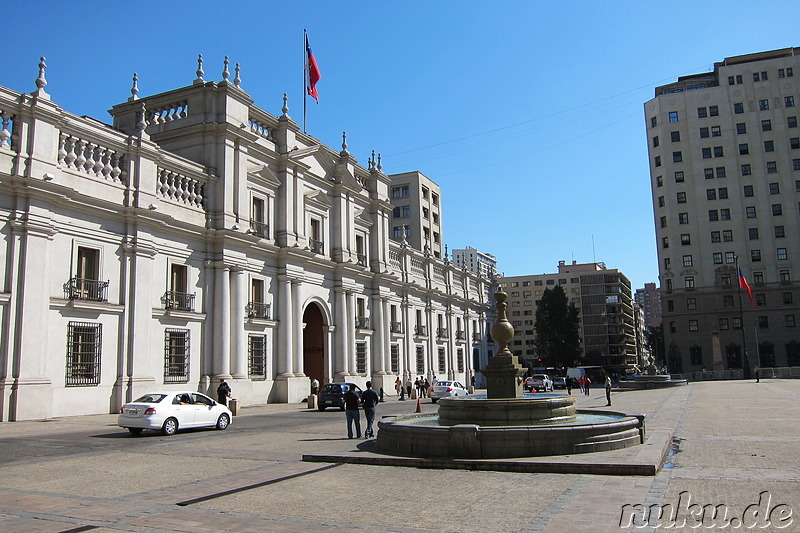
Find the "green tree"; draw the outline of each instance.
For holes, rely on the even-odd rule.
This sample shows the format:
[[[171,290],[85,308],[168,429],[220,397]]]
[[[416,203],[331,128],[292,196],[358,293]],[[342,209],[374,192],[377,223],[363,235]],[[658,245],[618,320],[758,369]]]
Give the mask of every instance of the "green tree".
[[[546,289],[538,305],[535,317],[535,324],[537,357],[541,358],[544,366],[572,366],[573,362],[578,359],[581,353],[579,327],[579,314],[574,304],[569,301],[562,287],[558,285],[552,289]]]
[[[666,354],[664,336],[663,324],[655,327],[649,327],[645,333],[645,341],[656,362],[656,366],[660,367],[666,364]]]

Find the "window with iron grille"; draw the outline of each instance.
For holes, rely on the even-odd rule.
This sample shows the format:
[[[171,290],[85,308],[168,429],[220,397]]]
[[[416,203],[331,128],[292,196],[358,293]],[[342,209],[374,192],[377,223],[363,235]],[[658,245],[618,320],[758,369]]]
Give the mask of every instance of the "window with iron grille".
[[[68,329],[66,371],[66,386],[85,386],[98,385],[100,381],[101,357],[102,324],[78,322],[69,322]]]
[[[424,374],[424,347],[420,345],[416,345],[416,374]]]
[[[367,355],[367,349],[366,342],[356,342],[356,370],[359,375],[364,375],[367,371],[366,365]]]
[[[445,347],[438,347],[438,367],[440,373],[446,373],[446,364]]]
[[[266,380],[267,362],[266,353],[267,339],[266,335],[249,335],[248,340],[248,373],[251,380]]]
[[[463,349],[458,347],[457,352],[457,371],[460,372],[464,372],[464,356]]]
[[[390,360],[391,372],[395,374],[399,373],[399,344],[390,344]]]
[[[165,356],[164,383],[187,383],[189,379],[190,330],[174,329],[169,328],[165,330]]]

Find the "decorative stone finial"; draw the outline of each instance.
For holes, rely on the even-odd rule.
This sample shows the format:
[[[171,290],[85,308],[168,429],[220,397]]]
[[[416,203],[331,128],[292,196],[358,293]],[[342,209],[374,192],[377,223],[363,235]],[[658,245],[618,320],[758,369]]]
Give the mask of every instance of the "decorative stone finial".
[[[240,69],[240,64],[236,62],[235,66],[235,70],[234,85],[238,88],[241,84]]]
[[[224,69],[222,73],[223,81],[227,81],[230,75],[229,68],[229,57],[226,55],[224,58]]]
[[[381,156],[380,152],[377,157],[377,168],[380,172],[382,169]]]
[[[128,100],[131,101],[138,99],[138,95],[139,91],[138,86],[138,77],[137,73],[133,73],[132,83],[132,87],[130,91],[132,96]]]
[[[204,83],[203,74],[204,76],[203,65],[203,58],[202,54],[198,54],[198,60],[197,58],[198,67],[196,71],[197,78],[194,81],[195,84]]]
[[[448,251],[448,246],[449,245],[445,244],[444,259],[444,260],[449,262]]]
[[[346,154],[348,145],[347,144],[347,136],[346,131],[343,131],[342,136],[343,141],[342,144],[342,154]]]
[[[38,65],[39,69],[39,74],[35,81],[36,86],[37,90],[34,94],[38,96],[46,96],[45,87],[47,86],[47,82],[45,74],[46,66],[47,66],[45,62],[46,58],[42,56]]]
[[[496,303],[495,307],[497,312],[497,318],[490,330],[491,338],[498,344],[499,350],[497,355],[513,355],[507,347],[514,335],[514,328],[508,320],[506,311],[507,307],[506,301],[509,296],[500,288],[493,296]]]
[[[288,119],[289,118],[288,113],[289,110],[288,105],[288,97],[287,93],[284,93],[283,96],[282,118]]]
[[[372,150],[370,160],[369,158],[368,165],[369,169],[371,170],[375,169],[376,162],[375,161],[375,152],[376,151]]]

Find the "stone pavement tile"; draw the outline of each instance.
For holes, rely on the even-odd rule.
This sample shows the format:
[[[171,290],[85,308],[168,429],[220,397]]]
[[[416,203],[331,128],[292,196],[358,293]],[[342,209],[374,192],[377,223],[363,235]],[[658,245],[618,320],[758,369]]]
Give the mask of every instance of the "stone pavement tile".
[[[0,520],[0,530],[4,533],[61,533],[72,530],[81,526],[81,524],[57,520],[45,520],[38,518],[21,518],[13,520]],[[102,531],[99,529],[91,529],[92,533]]]
[[[84,500],[52,494],[32,493],[19,489],[21,490],[0,490],[0,508],[7,513],[15,513],[19,511],[26,512],[37,512],[48,513],[57,512],[72,507],[81,502],[85,502],[89,503],[89,500]]]
[[[743,441],[720,437],[713,439],[704,439],[700,440],[690,437],[680,443],[680,451],[675,458],[682,467],[716,465],[721,467],[742,468],[772,469],[779,465],[781,469],[794,471],[796,475],[800,473],[800,456],[797,452],[800,443],[794,440],[782,441],[761,441],[757,437],[750,440]]]

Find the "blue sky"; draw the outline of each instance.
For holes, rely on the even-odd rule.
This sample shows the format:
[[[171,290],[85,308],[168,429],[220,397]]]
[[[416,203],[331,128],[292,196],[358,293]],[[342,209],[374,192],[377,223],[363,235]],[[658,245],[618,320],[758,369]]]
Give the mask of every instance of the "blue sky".
[[[23,93],[34,90],[39,55],[47,56],[47,90],[66,111],[109,121],[108,108],[129,98],[133,71],[138,73],[141,96],[190,85],[195,76],[197,54],[204,54],[205,80],[220,81],[224,55],[242,65],[242,86],[264,110],[279,116],[284,91],[289,95],[290,115],[303,126],[303,28],[307,31],[323,77],[318,86],[320,104],[308,101],[307,132],[336,149],[343,131],[347,131],[349,149],[364,166],[372,149],[382,154],[384,173],[419,170],[442,187],[443,239],[450,249],[468,246],[496,255],[501,273],[516,275],[555,272],[558,261],[601,261],[628,274],[634,289],[658,277],[642,103],[652,98],[654,87],[684,75],[708,71],[724,57],[799,45],[800,2],[778,1],[759,4],[739,1],[608,2],[470,1],[337,2],[310,0],[301,2],[247,1],[223,3],[200,0],[189,3],[147,0],[138,2],[41,2],[35,10],[20,2],[4,6],[4,53],[0,59],[0,85]]]

